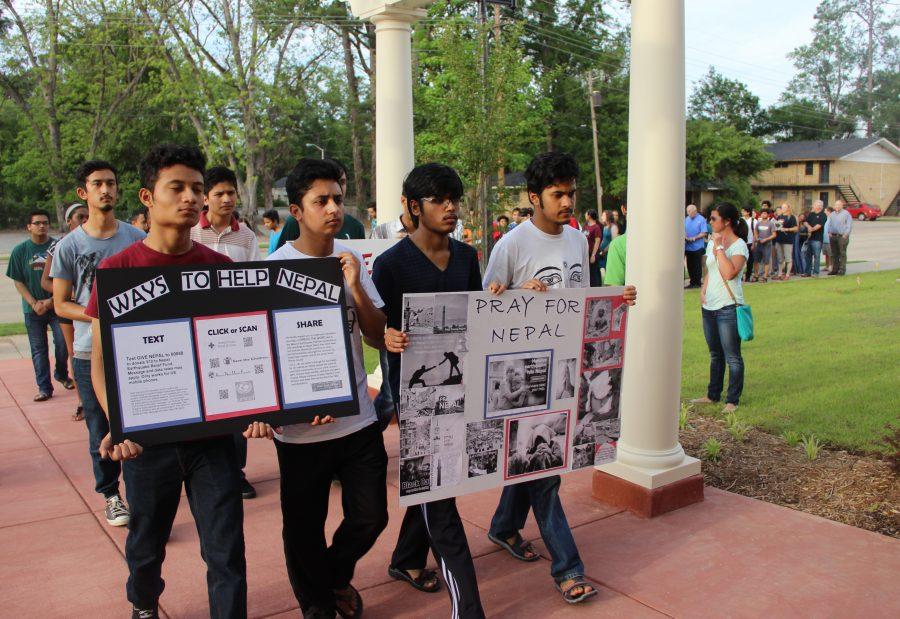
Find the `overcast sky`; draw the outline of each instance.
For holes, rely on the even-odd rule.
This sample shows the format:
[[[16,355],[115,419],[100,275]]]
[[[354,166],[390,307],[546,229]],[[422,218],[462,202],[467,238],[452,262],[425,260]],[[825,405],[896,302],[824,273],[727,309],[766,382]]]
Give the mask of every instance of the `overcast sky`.
[[[787,54],[799,45],[807,43],[812,39],[810,31],[818,0],[686,0],[686,64],[687,94],[691,94],[693,82],[699,80],[713,65],[720,74],[745,82],[764,106],[775,103],[795,72],[793,65]]]

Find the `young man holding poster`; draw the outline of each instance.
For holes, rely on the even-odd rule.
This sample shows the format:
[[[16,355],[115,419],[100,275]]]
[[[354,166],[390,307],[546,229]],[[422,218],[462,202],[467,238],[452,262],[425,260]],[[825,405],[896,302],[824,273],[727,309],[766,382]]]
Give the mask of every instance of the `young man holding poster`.
[[[535,156],[525,172],[529,199],[534,208],[533,218],[521,224],[501,239],[491,255],[484,277],[484,287],[498,296],[508,289],[520,288],[540,292],[553,288],[588,287],[589,252],[585,236],[567,224],[574,211],[578,165],[570,155],[559,152],[550,152]],[[543,540],[551,555],[551,573],[565,601],[574,605],[596,595],[597,591],[584,579],[584,568],[558,495],[561,478],[557,475],[505,486],[488,534],[489,539],[519,560],[531,562],[539,558],[532,545],[524,540],[520,533],[525,524],[529,509],[533,510]],[[626,302],[633,306],[637,291],[629,285],[624,294]]]
[[[478,257],[475,249],[450,237],[457,225],[459,201],[463,193],[462,181],[453,169],[443,165],[432,163],[413,168],[404,182],[403,190],[410,219],[414,228],[413,232],[377,258],[374,265],[373,279],[384,301],[388,327],[384,336],[384,346],[387,350],[388,374],[394,402],[400,402],[400,355],[409,343],[408,336],[401,331],[403,295],[409,293],[481,291]],[[455,499],[451,498],[407,508],[389,570],[393,578],[405,581],[420,591],[435,592],[440,588],[436,573],[425,569],[429,543],[447,582],[452,605],[463,618],[481,618],[485,616],[481,604],[473,561]],[[457,356],[450,351],[449,363],[459,372]]]
[[[281,477],[281,500],[285,557],[290,581],[305,617],[358,617],[363,611],[362,597],[351,584],[356,563],[372,546],[387,524],[386,453],[374,406],[368,393],[360,333],[371,341],[382,341],[386,317],[381,310],[383,303],[359,255],[334,240],[344,221],[341,169],[329,160],[301,159],[286,180],[288,198],[300,228],[300,236],[268,256],[268,260],[299,260],[311,258],[338,257],[344,273],[348,323],[360,411],[358,415],[337,419],[316,417],[312,424],[296,424],[283,427],[275,437]],[[331,483],[334,476],[341,482],[344,519],[334,534],[331,546],[326,546],[325,529]]]
[[[127,495],[132,513],[125,553],[130,575],[126,586],[127,596],[133,607],[133,618],[153,618],[158,616],[158,600],[165,586],[160,574],[167,544],[184,485],[197,528],[203,557],[206,562],[210,617],[246,617],[247,592],[243,529],[243,509],[240,492],[239,471],[234,442],[231,435],[144,447],[129,440],[114,445],[108,433],[100,445],[100,453],[111,461],[123,461]],[[189,231],[197,223],[203,202],[205,158],[197,148],[177,145],[159,145],[152,148],[140,164],[140,201],[149,208],[152,224],[148,238],[104,260],[98,268],[128,268],[133,267],[217,264],[232,262],[229,258],[191,240]],[[96,292],[94,287],[85,314],[93,319],[92,379],[100,404],[107,410],[106,386]]]
[[[50,275],[53,279],[54,308],[58,316],[74,321],[73,371],[89,435],[89,449],[92,460],[96,491],[106,498],[105,517],[111,526],[123,526],[129,524],[129,513],[119,494],[120,463],[101,458],[99,449],[101,440],[109,431],[107,418],[100,406],[91,383],[92,367],[91,361],[92,343],[91,319],[83,312],[90,296],[97,265],[103,259],[119,252],[145,236],[144,232],[127,223],[116,219],[114,209],[118,195],[117,174],[112,165],[104,161],[94,160],[83,163],[76,172],[77,196],[87,204],[89,213],[87,221],[69,233],[55,246]]]

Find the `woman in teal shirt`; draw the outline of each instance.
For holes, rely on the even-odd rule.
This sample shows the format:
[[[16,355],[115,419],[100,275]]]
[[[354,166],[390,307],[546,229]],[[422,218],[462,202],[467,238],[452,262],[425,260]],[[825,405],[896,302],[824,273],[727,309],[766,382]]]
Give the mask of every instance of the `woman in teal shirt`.
[[[709,223],[712,229],[712,238],[707,247],[705,256],[707,271],[701,290],[702,316],[704,333],[710,352],[710,376],[707,395],[691,401],[698,403],[719,402],[723,391],[725,366],[729,368],[729,381],[724,412],[732,412],[737,408],[743,387],[744,365],[740,348],[741,341],[738,333],[736,306],[744,303],[742,284],[742,275],[749,253],[746,243],[748,229],[737,208],[729,203],[719,203],[709,213]]]

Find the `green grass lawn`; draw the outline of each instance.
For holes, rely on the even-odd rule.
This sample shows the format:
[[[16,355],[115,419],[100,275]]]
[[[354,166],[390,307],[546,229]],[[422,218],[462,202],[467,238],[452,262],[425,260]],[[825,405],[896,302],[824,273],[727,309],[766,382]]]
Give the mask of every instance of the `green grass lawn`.
[[[900,395],[896,375],[900,352],[900,270],[860,274],[858,286],[856,276],[748,286],[744,296],[753,309],[756,339],[743,343],[742,352],[745,363],[745,386],[737,417],[775,435],[787,429],[814,435],[829,444],[856,451],[880,451],[879,441],[886,433],[885,424],[900,421]],[[693,290],[685,293],[685,323],[681,396],[686,399],[704,395],[708,379],[708,349],[703,336],[698,292]],[[703,407],[702,412],[717,412],[721,405]]]
[[[15,335],[21,335],[26,333],[26,331],[24,323],[0,323],[0,337]]]

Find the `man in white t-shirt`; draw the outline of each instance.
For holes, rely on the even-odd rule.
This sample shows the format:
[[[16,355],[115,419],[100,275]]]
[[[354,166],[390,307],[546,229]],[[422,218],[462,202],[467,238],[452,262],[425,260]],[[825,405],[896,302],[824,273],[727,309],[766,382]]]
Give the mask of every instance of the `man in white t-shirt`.
[[[523,222],[501,238],[492,252],[484,277],[484,288],[501,295],[507,288],[520,288],[541,292],[549,289],[589,287],[589,257],[586,236],[568,224],[574,212],[578,165],[570,155],[558,152],[540,154],[532,160],[525,173],[529,199],[534,208],[533,218]],[[505,487],[488,534],[489,539],[520,560],[533,561],[539,558],[532,545],[522,539],[520,531],[524,526],[529,509],[533,509],[544,542],[551,554],[551,573],[566,602],[577,603],[596,595],[596,589],[585,581],[583,565],[558,495],[560,476],[554,475]],[[637,294],[633,286],[628,286],[625,292],[625,300],[632,305]]]
[[[339,257],[343,270],[348,322],[360,412],[356,415],[337,419],[316,417],[312,423],[285,426],[275,436],[280,470],[284,549],[289,579],[305,616],[333,616],[336,611],[344,617],[358,616],[362,610],[362,599],[351,583],[356,563],[372,546],[387,523],[386,469],[387,457],[374,406],[368,393],[360,335],[377,342],[383,338],[386,319],[380,308],[384,305],[359,255],[333,239],[343,224],[343,195],[339,183],[341,169],[328,160],[301,159],[286,180],[287,193],[301,230],[299,238],[284,245],[268,256],[267,260],[293,260],[327,257]],[[341,483],[344,518],[334,535],[331,545],[327,547],[324,528],[332,479],[336,476]],[[250,436],[272,435],[265,431]]]

